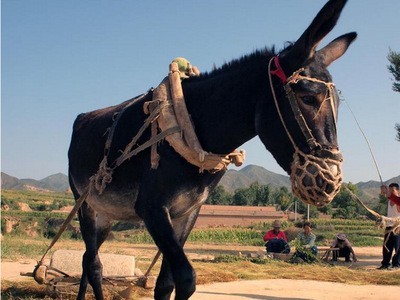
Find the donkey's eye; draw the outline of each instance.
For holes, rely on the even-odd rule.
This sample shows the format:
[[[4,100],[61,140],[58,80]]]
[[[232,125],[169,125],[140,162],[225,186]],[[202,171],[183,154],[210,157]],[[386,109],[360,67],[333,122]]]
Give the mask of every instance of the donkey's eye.
[[[309,105],[316,105],[317,101],[316,97],[312,96],[302,96],[301,99],[302,100],[304,104]]]

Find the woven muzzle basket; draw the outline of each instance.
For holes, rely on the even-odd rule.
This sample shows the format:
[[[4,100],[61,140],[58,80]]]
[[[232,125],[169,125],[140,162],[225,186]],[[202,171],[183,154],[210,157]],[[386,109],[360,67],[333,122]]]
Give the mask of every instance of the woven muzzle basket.
[[[294,154],[294,158],[291,167],[291,175],[290,175],[292,190],[296,197],[297,197],[306,203],[321,207],[329,204],[340,190],[342,179],[342,160],[336,160],[328,158],[321,158],[306,154],[300,151],[296,151]]]

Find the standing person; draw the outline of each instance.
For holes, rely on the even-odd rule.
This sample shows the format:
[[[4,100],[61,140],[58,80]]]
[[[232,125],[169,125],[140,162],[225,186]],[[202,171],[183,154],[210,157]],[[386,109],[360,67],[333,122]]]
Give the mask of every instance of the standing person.
[[[281,226],[281,224],[279,220],[275,220],[273,223],[273,229],[269,231],[264,235],[263,240],[267,243],[265,244],[267,252],[278,253],[289,253],[290,251],[290,247],[287,242],[287,238],[284,232],[280,230]]]
[[[345,234],[341,233],[336,236],[331,246],[333,248],[339,248],[339,250],[337,251],[333,251],[333,261],[337,261],[338,256],[339,257],[344,257],[346,262],[351,262],[350,255],[351,253],[352,255],[353,261],[356,262],[357,260],[355,253],[352,247]]]
[[[300,243],[300,247],[296,248],[296,251],[293,257],[296,258],[300,258],[304,261],[309,262],[313,262],[317,259],[318,249],[316,245],[315,244],[316,237],[314,233],[312,233],[312,228],[311,223],[307,221],[303,225],[303,231],[298,234],[298,239]]]
[[[387,197],[388,203],[387,217],[393,220],[387,220],[386,227],[384,237],[384,241],[382,250],[383,258],[381,265],[378,269],[388,269],[390,266],[390,260],[392,260],[392,267],[396,269],[400,267],[400,235],[398,231],[396,235],[394,231],[393,233],[395,223],[394,219],[400,218],[400,203],[399,188],[399,184],[395,183],[391,183],[388,188],[386,185],[381,186],[381,194]],[[396,226],[399,226],[398,222]],[[394,254],[392,258],[392,256],[394,250]]]

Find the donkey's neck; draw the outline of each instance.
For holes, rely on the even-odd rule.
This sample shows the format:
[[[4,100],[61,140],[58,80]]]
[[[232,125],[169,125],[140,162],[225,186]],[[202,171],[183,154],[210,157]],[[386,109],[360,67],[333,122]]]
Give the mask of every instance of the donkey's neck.
[[[257,101],[265,100],[267,91],[267,71],[268,57],[260,53],[255,53],[218,70],[197,79],[191,80],[184,84],[184,91],[188,109],[195,127],[196,132],[204,150],[215,153],[222,154],[230,152],[252,138],[256,135],[255,126],[255,111]]]

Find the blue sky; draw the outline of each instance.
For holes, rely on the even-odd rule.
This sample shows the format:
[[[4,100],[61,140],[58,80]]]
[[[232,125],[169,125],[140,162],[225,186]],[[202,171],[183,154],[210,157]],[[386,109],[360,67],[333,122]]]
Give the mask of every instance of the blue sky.
[[[325,2],[321,0],[296,1],[292,0],[248,1],[219,0],[185,1],[137,1],[119,0],[111,1],[1,0],[2,47],[1,66],[2,75],[1,108],[1,170],[19,178],[41,179],[49,175],[60,172],[67,174],[67,153],[74,119],[80,113],[116,104],[133,97],[157,85],[167,73],[170,61],[177,56],[184,56],[202,71],[211,71],[213,64],[217,66],[263,47],[275,45],[280,50],[286,41],[294,41],[299,37]],[[344,56],[329,67],[335,83],[351,107],[370,142],[384,180],[400,175],[399,161],[400,143],[395,140],[395,123],[400,123],[400,94],[391,90],[392,78],[387,69],[389,47],[400,52],[399,27],[400,0],[349,0],[337,25],[321,44],[321,47],[341,34],[357,30],[359,36]],[[339,143],[345,157],[344,168],[344,181],[358,182],[379,179],[368,148],[347,107],[342,104],[339,114]],[[241,147],[247,150],[246,164],[257,164],[277,173],[285,174],[256,137]]]

